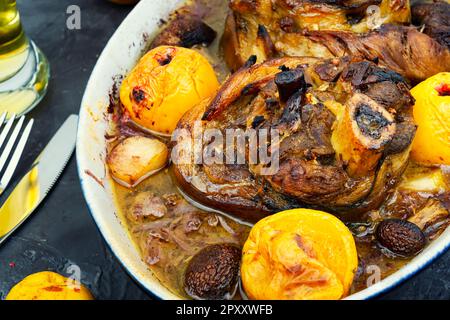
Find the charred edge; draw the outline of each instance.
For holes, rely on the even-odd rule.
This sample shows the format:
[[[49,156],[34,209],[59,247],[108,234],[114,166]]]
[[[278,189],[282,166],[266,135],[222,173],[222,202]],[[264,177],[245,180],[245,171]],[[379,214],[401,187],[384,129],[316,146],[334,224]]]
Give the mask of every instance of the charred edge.
[[[403,83],[407,81],[398,73],[394,71],[386,69],[376,68],[376,69],[372,75],[376,76],[377,82],[390,81],[394,82],[395,83]]]
[[[365,14],[360,12],[356,12],[358,13],[350,13],[346,15],[347,22],[351,25],[355,25],[359,23],[365,18]]]
[[[123,79],[123,75],[117,75],[113,77],[112,76],[113,84],[109,93],[109,104],[107,110],[108,114],[113,114],[116,108],[120,106],[119,95],[119,91],[120,85]]]
[[[283,111],[283,113],[280,120],[280,124],[285,124],[292,125],[300,119],[301,119],[301,113],[303,96],[302,92],[296,92],[289,98]]]
[[[145,98],[145,92],[141,89],[138,87],[134,87],[132,91],[132,96],[134,100],[138,103],[142,102]]]
[[[116,104],[116,100],[112,94],[110,92],[109,97],[109,103],[107,109],[107,113],[109,114],[113,114],[115,109]]]
[[[173,58],[172,54],[170,53],[166,53],[168,54],[159,54],[155,56],[155,58],[160,65],[160,66],[164,66],[170,64]]]
[[[283,71],[277,74],[275,78],[275,83],[278,89],[280,98],[281,101],[285,102],[296,92],[300,90],[305,93],[307,86],[305,80],[303,71],[300,69],[292,69],[294,70]]]
[[[398,84],[399,83],[404,83],[405,79],[398,73],[394,71],[382,68],[375,65],[371,62],[365,61],[363,62],[353,63],[344,71],[343,75],[343,79],[347,81],[351,80],[352,85],[358,88],[363,87],[369,84],[381,82],[388,81]]]
[[[214,41],[217,35],[216,31],[202,21],[197,21],[193,24],[193,28],[187,32],[183,33],[180,38],[181,38],[181,46],[184,47],[190,48],[198,44],[209,45]]]
[[[263,39],[269,37],[269,34],[265,26],[260,24],[259,26],[258,24],[257,37]]]
[[[213,113],[209,110],[206,110],[201,119],[203,121],[207,121],[210,115],[211,114]]]
[[[252,94],[256,93],[260,89],[260,85],[256,82],[257,83],[251,83],[247,85],[242,89],[241,94],[243,96],[251,95]]]
[[[254,129],[258,127],[260,125],[265,121],[265,117],[261,115],[257,115],[259,116],[255,116],[252,122],[251,127]]]
[[[269,33],[265,26],[263,25],[258,25],[257,36],[257,38],[261,40],[264,46],[264,49],[267,56],[269,58],[275,55],[276,49],[273,43]]]
[[[214,30],[202,21],[195,17],[179,17],[169,23],[167,27],[160,33],[156,37],[151,44],[150,49],[163,45],[179,46],[189,48],[193,47],[193,46],[202,44],[207,45],[211,44],[215,39],[217,35],[216,31]]]
[[[256,55],[252,55],[252,57],[251,55],[245,63],[244,62],[243,69],[245,69],[252,67],[255,64],[257,60],[257,56]]]
[[[354,117],[356,121],[359,128],[364,135],[373,139],[380,139],[382,134],[383,129],[392,123],[384,117],[381,113],[374,110],[368,106],[363,104],[358,106],[355,112]]]
[[[277,100],[274,98],[269,98],[265,100],[266,109],[271,111],[277,108],[278,108],[279,104],[278,100]]]

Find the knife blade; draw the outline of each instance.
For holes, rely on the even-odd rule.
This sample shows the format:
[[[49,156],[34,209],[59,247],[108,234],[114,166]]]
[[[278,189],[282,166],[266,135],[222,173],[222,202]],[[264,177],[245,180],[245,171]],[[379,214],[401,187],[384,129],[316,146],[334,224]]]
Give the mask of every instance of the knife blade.
[[[76,115],[71,115],[58,130],[44,149],[32,164],[29,170],[22,178],[0,209],[0,244],[8,238],[33,212],[45,198],[61,174],[70,159],[75,147],[78,118]]]

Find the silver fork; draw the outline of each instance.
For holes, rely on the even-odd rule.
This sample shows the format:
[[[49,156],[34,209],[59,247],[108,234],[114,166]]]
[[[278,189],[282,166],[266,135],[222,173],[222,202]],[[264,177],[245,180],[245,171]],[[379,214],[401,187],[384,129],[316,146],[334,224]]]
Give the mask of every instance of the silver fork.
[[[29,137],[34,121],[32,118],[28,123],[23,131],[6,168],[0,180],[0,195],[4,192],[8,185],[18,164],[26,143]],[[17,139],[18,138],[22,127],[25,120],[25,116],[21,116],[18,120],[7,142],[5,147],[1,153],[0,158],[0,174],[6,164]],[[0,117],[0,128],[5,123],[5,124],[0,134],[0,148],[2,147],[16,119],[16,115],[12,114],[6,122],[5,121],[7,117],[7,113],[3,113]]]

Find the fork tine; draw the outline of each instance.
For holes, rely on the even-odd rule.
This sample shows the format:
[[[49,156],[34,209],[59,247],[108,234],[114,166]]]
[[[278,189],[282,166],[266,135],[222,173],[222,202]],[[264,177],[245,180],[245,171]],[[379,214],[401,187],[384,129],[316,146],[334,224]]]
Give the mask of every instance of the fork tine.
[[[9,119],[7,122],[0,135],[0,149],[3,144],[12,126],[15,119],[15,114],[13,114]]]
[[[1,172],[7,160],[12,148],[13,147],[19,133],[24,121],[25,117],[23,115],[19,120],[14,129],[9,139],[7,144],[0,157],[0,172]]]
[[[10,163],[9,163],[3,176],[0,181],[0,190],[5,190],[10,181],[17,166],[24,149],[26,143],[29,137],[34,121],[35,120],[31,119],[24,130],[11,159]]]
[[[1,114],[0,119],[0,126],[3,124],[6,118],[7,114],[7,112],[3,112],[5,113]]]

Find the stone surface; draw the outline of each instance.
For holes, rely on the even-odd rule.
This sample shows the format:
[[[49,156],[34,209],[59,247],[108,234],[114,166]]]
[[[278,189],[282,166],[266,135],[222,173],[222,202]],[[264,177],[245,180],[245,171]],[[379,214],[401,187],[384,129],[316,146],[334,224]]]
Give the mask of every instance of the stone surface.
[[[61,178],[46,200],[28,221],[0,249],[0,297],[4,296],[12,285],[30,273],[46,270],[54,270],[64,274],[73,274],[79,266],[82,281],[88,285],[97,299],[148,299],[152,297],[130,278],[105,243],[90,215],[80,188],[76,166],[76,159],[73,157]],[[22,161],[14,177],[16,181],[25,171],[68,115],[78,112],[82,96],[91,71],[100,53],[110,37],[132,7],[115,5],[103,0],[39,0],[33,1],[19,0],[18,3],[26,31],[42,50],[46,53],[51,65],[51,80],[48,94],[42,102],[29,116],[35,118],[36,122]],[[450,252],[447,252],[427,268],[414,277],[380,298],[385,299],[450,299]],[[68,5],[78,5],[81,9],[81,30],[67,30],[66,23]]]

